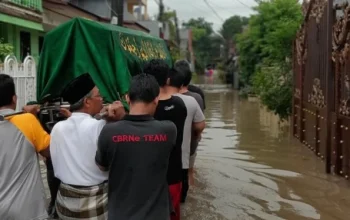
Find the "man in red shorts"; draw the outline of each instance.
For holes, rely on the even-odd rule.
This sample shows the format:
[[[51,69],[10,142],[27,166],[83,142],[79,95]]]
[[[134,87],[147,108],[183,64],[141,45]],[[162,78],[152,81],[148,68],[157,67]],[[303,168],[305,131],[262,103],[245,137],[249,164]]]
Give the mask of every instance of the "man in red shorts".
[[[187,109],[183,100],[179,97],[173,95],[179,92],[178,86],[173,86],[178,84],[182,85],[183,78],[182,75],[178,74],[174,77],[169,78],[169,66],[162,60],[152,60],[146,64],[143,71],[147,74],[152,75],[155,77],[160,87],[160,92],[158,105],[155,113],[154,118],[158,120],[167,120],[171,121],[176,125],[177,131],[177,135],[176,144],[170,156],[167,175],[167,179],[173,207],[174,211],[171,216],[171,220],[180,220],[180,206],[182,187],[182,147],[184,127],[187,115]]]

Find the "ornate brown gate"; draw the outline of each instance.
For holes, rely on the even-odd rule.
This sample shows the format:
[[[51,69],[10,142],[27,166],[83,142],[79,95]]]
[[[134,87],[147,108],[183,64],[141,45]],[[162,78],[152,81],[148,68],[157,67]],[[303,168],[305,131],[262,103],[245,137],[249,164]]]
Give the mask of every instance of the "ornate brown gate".
[[[346,179],[350,173],[350,165],[349,161],[350,157],[350,86],[350,33],[350,5],[346,1],[320,0],[311,0],[303,2],[303,10],[305,18],[303,24],[298,33],[294,46],[294,84],[293,115],[292,119],[293,125],[293,134],[297,138],[325,162],[325,167],[327,172],[335,173],[344,176]]]

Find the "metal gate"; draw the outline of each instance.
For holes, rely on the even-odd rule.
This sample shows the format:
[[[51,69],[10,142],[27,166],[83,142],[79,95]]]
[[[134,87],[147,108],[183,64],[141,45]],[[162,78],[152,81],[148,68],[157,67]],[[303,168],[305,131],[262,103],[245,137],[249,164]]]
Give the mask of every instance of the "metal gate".
[[[0,73],[6,74],[12,76],[15,82],[17,97],[17,110],[21,110],[22,108],[27,102],[36,100],[36,64],[34,58],[30,56],[28,56],[25,58],[23,63],[18,63],[16,57],[10,55],[6,57],[2,66],[0,69]]]
[[[294,84],[293,115],[292,119],[293,125],[293,135],[297,138],[325,162],[325,169],[327,173],[335,173],[346,178],[350,175],[349,161],[350,157],[350,55],[350,6],[347,1],[319,0],[312,0],[303,2],[304,21],[297,35],[294,45]]]

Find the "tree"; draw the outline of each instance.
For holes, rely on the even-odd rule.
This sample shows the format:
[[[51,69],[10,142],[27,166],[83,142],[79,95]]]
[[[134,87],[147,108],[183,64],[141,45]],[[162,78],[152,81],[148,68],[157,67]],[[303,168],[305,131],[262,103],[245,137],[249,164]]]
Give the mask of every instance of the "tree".
[[[176,43],[176,28],[175,21],[176,15],[175,11],[170,11],[164,12],[164,5],[163,7],[161,3],[160,8],[160,12],[158,16],[158,21],[163,22],[161,23],[166,23],[169,25],[170,39],[171,41],[175,41]],[[180,52],[179,48],[171,44],[169,47],[170,53],[173,60],[174,61],[180,59]]]
[[[222,42],[222,38],[215,33],[212,27],[212,23],[207,22],[204,18],[197,18],[195,19],[191,19],[187,22],[183,23],[183,26],[192,30],[193,36],[193,46],[196,59],[196,71],[199,73],[204,73],[204,69],[207,64],[211,62],[216,58],[220,56],[220,46]]]
[[[220,33],[226,40],[233,39],[234,35],[235,35],[242,32],[242,30],[243,26],[248,24],[248,18],[242,17],[236,15],[234,16],[233,16],[224,21],[224,22],[221,29],[220,28]]]
[[[243,29],[243,26],[247,25],[249,20],[248,18],[235,15],[236,16],[233,16],[224,21],[223,25],[219,32],[227,42],[233,40],[235,35],[241,33]]]
[[[193,19],[193,18],[191,19],[187,22],[183,23],[184,28],[185,27],[189,27],[199,29],[205,29],[205,31],[208,36],[212,34],[214,32],[212,27],[213,23],[207,22],[204,18],[200,17],[201,18]]]
[[[236,37],[238,51],[240,55],[239,60],[241,76],[243,83],[247,86],[253,86],[253,89],[261,98],[262,103],[277,114],[282,118],[286,118],[290,114],[292,95],[291,71],[292,67],[288,60],[291,60],[293,40],[302,20],[302,13],[301,6],[297,0],[269,0],[267,1],[258,1],[258,5],[254,9],[256,13],[250,17],[248,27],[246,31]]]

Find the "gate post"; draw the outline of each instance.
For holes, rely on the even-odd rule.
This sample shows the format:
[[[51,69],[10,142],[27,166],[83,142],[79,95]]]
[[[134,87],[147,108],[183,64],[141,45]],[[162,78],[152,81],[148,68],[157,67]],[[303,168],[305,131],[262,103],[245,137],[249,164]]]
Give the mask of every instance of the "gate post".
[[[333,0],[328,0],[327,9],[327,32],[326,30],[327,36],[327,42],[326,49],[327,47],[326,60],[326,68],[327,72],[326,77],[326,108],[327,112],[326,127],[326,153],[325,158],[326,156],[325,164],[326,172],[329,173],[331,172],[331,132],[332,128],[331,115],[334,105],[333,103],[334,99],[334,75],[332,69],[332,38],[334,18],[333,15]],[[337,106],[337,100],[335,104]],[[334,111],[337,112],[337,109]]]
[[[300,117],[298,121],[299,125],[299,135],[298,133],[301,142],[304,143],[305,143],[305,120],[306,122],[305,116],[304,99],[304,78],[305,66],[305,62],[303,61],[300,66],[299,80],[300,82],[300,98],[299,109],[299,113]],[[305,33],[304,42],[305,42],[307,38],[306,35],[306,30]],[[305,48],[302,49],[305,51]],[[304,44],[305,46],[305,43]]]

